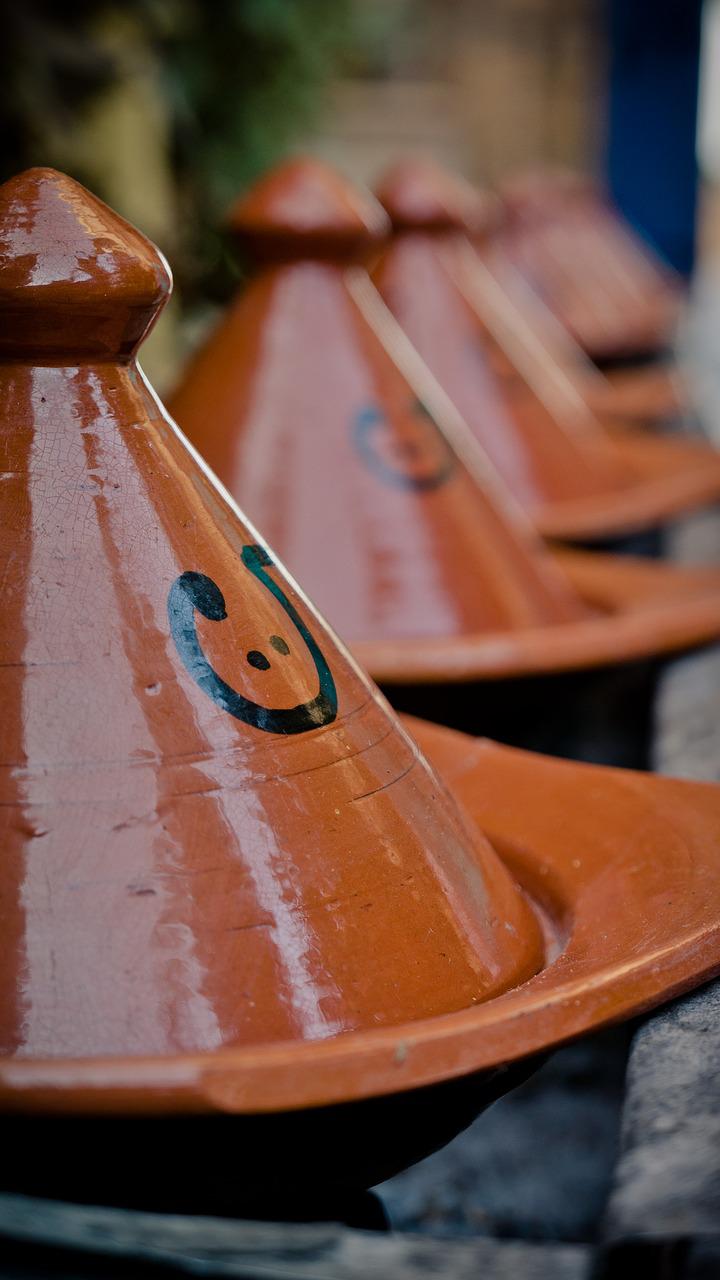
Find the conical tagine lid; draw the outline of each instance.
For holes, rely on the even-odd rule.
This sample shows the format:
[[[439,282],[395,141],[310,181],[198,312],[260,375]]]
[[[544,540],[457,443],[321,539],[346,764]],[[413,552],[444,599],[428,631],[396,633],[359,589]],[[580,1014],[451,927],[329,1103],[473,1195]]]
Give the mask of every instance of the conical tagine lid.
[[[508,221],[499,197],[475,186],[426,158],[408,157],[391,166],[377,188],[378,199],[392,215],[393,230],[419,233],[434,230],[470,237],[487,270],[516,309],[531,340],[546,350],[549,364],[555,364],[575,391],[601,420],[649,423],[676,417],[687,410],[689,398],[678,369],[672,362],[625,364],[619,368],[601,371],[542,299],[512,259],[504,243],[503,223]],[[488,355],[495,377],[517,380],[517,373],[512,364],[489,344]],[[497,405],[498,396],[489,385],[484,392],[495,417],[503,420],[502,408]]]
[[[570,394],[566,396],[568,413],[572,419],[573,407],[572,395],[580,400],[599,422],[608,426],[651,425],[689,415],[690,397],[676,362],[670,360],[623,364],[616,368],[600,370],[542,299],[505,250],[502,237],[495,235],[482,241],[475,237],[474,244],[482,264],[480,280],[484,277],[485,291],[505,305],[506,313],[515,314],[515,326],[524,332],[524,347],[531,345],[544,354],[547,371],[547,392],[551,397],[553,381],[564,379]],[[519,371],[500,346],[499,352],[488,332],[488,354],[496,377],[504,384],[511,399]],[[558,408],[562,418],[563,404],[559,401]]]
[[[373,253],[383,226],[377,204],[354,197],[343,179],[315,161],[297,160],[276,169],[232,209],[231,227],[251,248],[261,244],[261,263],[188,369],[169,406],[180,425],[374,676],[385,681],[458,680],[608,662],[678,644],[678,612],[667,577],[641,593],[643,617],[630,617],[622,570],[606,564],[599,591],[596,564],[587,593],[584,584],[586,557],[562,566],[544,549],[468,429],[393,320],[357,259],[364,227],[366,252]],[[682,591],[696,597],[683,618],[683,644],[718,627],[720,603],[717,581],[682,581]],[[328,254],[327,227],[342,226],[349,249]],[[431,212],[440,227],[451,213],[438,198]],[[311,189],[313,218],[293,217],[294,198],[305,212]],[[657,617],[658,584],[665,593],[665,619]],[[596,478],[582,452],[587,475]]]
[[[504,182],[501,191],[508,214],[502,234],[505,249],[584,350],[598,360],[648,354],[664,348],[672,342],[682,300],[679,278],[641,240],[588,177],[561,170],[549,170],[515,175]]]
[[[538,929],[523,897],[479,831],[471,829],[376,690],[363,677],[273,556],[228,501],[164,413],[134,361],[134,350],[170,291],[170,272],[152,245],[74,181],[50,170],[31,170],[0,187],[0,304],[4,350],[0,367],[2,627],[3,862],[0,877],[0,1055],[25,1060],[176,1053],[327,1037],[468,1008],[534,973],[542,957]]]
[[[608,435],[591,411],[598,375],[573,369],[574,345],[537,299],[519,284],[518,273],[495,240],[479,251],[476,245],[483,201],[479,193],[473,207],[465,184],[427,164],[407,162],[386,174],[378,192],[397,230],[372,275],[384,300],[538,529],[548,535],[573,538],[606,537],[660,522],[681,511],[709,501],[720,493],[720,455],[707,445],[681,440],[655,440],[640,431]],[[446,210],[445,222],[426,216],[434,201]]]
[[[540,296],[512,258],[507,246],[507,212],[498,196],[479,189],[431,161],[411,156],[390,167],[376,191],[383,206],[391,212],[395,231],[433,230],[463,233],[472,239],[483,263],[520,314],[530,338],[546,350],[549,362],[556,365],[578,394],[599,419],[613,425],[623,421],[650,425],[688,413],[690,398],[679,369],[673,361],[625,364],[616,369],[600,370]],[[517,377],[516,372],[506,359],[488,352],[496,376]]]

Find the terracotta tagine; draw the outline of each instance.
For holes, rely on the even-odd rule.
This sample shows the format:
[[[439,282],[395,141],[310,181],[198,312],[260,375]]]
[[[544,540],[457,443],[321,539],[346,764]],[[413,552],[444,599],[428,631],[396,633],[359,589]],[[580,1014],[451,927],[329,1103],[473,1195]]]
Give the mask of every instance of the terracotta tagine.
[[[651,425],[691,413],[689,393],[674,362],[661,356],[671,338],[681,294],[672,273],[661,264],[602,199],[593,183],[572,174],[553,173],[520,176],[505,187],[507,213],[502,233],[494,238],[487,266],[494,260],[526,284],[525,319],[537,323],[540,334],[569,376],[574,363],[576,383],[582,380],[584,398],[596,416],[612,425],[619,421]],[[560,298],[574,287],[577,291],[576,306],[593,307],[608,292],[619,291],[614,304],[616,320],[625,336],[619,352],[626,357],[616,368],[607,363],[601,372],[585,354],[579,340],[551,312],[553,304],[563,313]],[[626,326],[638,323],[638,296],[646,309],[640,325],[660,326],[659,333],[648,342],[641,335],[627,337]],[[581,245],[575,255],[569,247],[577,234],[577,214],[586,211],[584,230],[581,217],[580,238],[592,236],[592,246]],[[633,362],[626,356],[639,346],[641,357],[658,348],[661,358]],[[568,209],[574,212],[569,231],[564,225]],[[552,317],[564,336],[550,333]],[[607,347],[607,334],[599,339],[599,353]],[[562,240],[560,261],[556,260],[558,241]],[[666,299],[658,309],[657,293]],[[537,244],[533,244],[533,227],[537,228]]]
[[[678,278],[631,229],[588,177],[560,171],[546,171],[516,175],[502,185],[501,192],[509,216],[503,231],[505,248],[568,330],[593,359],[603,360],[641,355],[666,348],[672,341],[683,297]]]
[[[586,384],[584,395],[589,407],[599,420],[611,426],[625,423],[652,427],[693,417],[692,398],[681,367],[671,360],[658,360],[626,367],[608,368]]]
[[[408,161],[390,171],[378,191],[397,232],[372,275],[383,298],[537,528],[547,536],[584,540],[607,538],[657,524],[683,511],[710,501],[720,494],[720,453],[702,442],[651,437],[646,431],[621,429],[609,435],[589,408],[595,378],[577,375],[572,340],[532,296],[504,252],[478,252],[477,245],[485,202],[479,193],[472,211],[472,189],[431,165]],[[433,199],[446,215],[428,214]],[[427,188],[425,206],[418,199],[418,188]]]
[[[230,215],[234,233],[256,254],[258,269],[188,369],[169,406],[183,429],[375,677],[388,683],[443,682],[589,667],[672,649],[716,633],[720,625],[720,573],[677,570],[577,552],[549,555],[501,484],[483,452],[388,313],[359,261],[387,230],[380,207],[319,162],[302,160],[286,163],[258,184]]]
[[[600,422],[612,427],[619,425],[658,426],[690,417],[690,397],[677,364],[668,360],[655,359],[599,369],[538,294],[504,248],[502,236],[488,233],[487,222],[478,234],[472,235],[473,221],[468,221],[467,229],[484,269],[492,277],[484,292],[495,286],[500,290],[506,306],[514,309],[527,340],[545,351],[549,367],[562,374],[575,394]],[[434,171],[434,179],[425,166],[410,166],[434,185],[442,180],[450,186],[466,187],[457,178]],[[492,366],[497,377],[513,378],[514,366],[497,358]],[[402,179],[404,166],[397,166],[390,176],[395,175],[395,183]],[[482,193],[475,193],[479,205]],[[458,223],[455,230],[462,231],[462,224]]]
[[[404,728],[170,421],[135,363],[135,353],[171,289],[168,267],[150,242],[68,177],[40,168],[0,187],[0,429],[3,441],[1,667],[3,677],[4,851],[0,889],[0,1105],[11,1152],[2,1185],[83,1200],[315,1212],[339,1190],[370,1185],[440,1144],[518,1077],[499,1068],[680,991],[720,968],[720,889],[715,864],[720,828],[719,789],[560,763],[417,723]],[[311,1181],[320,1201],[298,1208]],[[37,1159],[40,1141],[63,1158]]]

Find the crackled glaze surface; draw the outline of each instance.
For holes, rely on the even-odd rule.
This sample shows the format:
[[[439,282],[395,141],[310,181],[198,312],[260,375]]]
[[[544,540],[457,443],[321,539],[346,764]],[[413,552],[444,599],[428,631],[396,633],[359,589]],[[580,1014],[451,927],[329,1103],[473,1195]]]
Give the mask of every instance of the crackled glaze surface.
[[[152,246],[141,240],[144,267],[134,279],[123,268],[138,235],[101,206],[103,270],[88,281],[70,270],[52,305],[40,299],[35,353],[24,341],[0,366],[0,638],[2,867],[0,871],[0,1100],[4,1107],[69,1111],[279,1111],[391,1093],[496,1066],[657,1002],[717,969],[717,789],[534,758],[416,722],[409,726],[434,759],[444,783],[253,529],[230,504],[156,401],[134,362],[133,348],[171,282]],[[78,185],[51,171],[35,171],[0,188],[0,240],[9,241],[20,217],[36,258],[58,251],[52,228],[32,219],[37,200],[73,212],[84,262],[91,261],[82,209],[99,207]],[[96,305],[109,318],[114,298],[127,323],[105,329],[102,355],[87,345],[87,316]],[[548,965],[538,923],[506,862],[544,911],[559,955]],[[3,293],[0,309],[22,307],[26,273]],[[73,218],[59,219],[64,261],[73,261]],[[71,324],[78,287],[79,331]]]

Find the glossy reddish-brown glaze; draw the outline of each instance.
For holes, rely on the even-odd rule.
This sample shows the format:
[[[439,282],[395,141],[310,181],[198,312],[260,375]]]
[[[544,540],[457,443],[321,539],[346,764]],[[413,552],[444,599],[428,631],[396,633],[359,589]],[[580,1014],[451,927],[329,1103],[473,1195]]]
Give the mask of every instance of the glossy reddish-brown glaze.
[[[72,277],[59,294],[70,355],[24,352],[0,365],[0,504],[3,866],[0,881],[0,1100],[5,1107],[70,1111],[268,1111],[391,1093],[509,1061],[643,1008],[712,974],[720,963],[716,852],[720,819],[718,789],[544,760],[414,722],[412,727],[446,780],[440,781],[388,707],[190,450],[149,389],[124,343],[98,360],[72,343]],[[79,221],[87,193],[49,170],[30,177],[32,192],[46,184]],[[0,232],[24,214],[22,177],[0,190]],[[107,259],[94,283],[81,282],[109,308]],[[48,228],[35,242],[38,259],[58,246]],[[72,220],[63,222],[62,244],[72,249]],[[135,291],[121,288],[121,306],[133,306]],[[489,828],[501,859],[480,830]]]
[[[258,270],[189,367],[169,406],[179,424],[347,641],[385,638],[398,641],[567,621],[587,614],[519,515],[509,505],[463,424],[443,415],[444,400],[414,352],[407,353],[391,319],[362,269],[315,258],[312,237],[307,244],[295,237],[285,247],[289,260]],[[298,179],[297,164],[282,170],[289,191]],[[260,217],[257,193],[249,195],[254,221]],[[274,206],[268,202],[266,217],[273,228]]]
[[[454,232],[438,236],[433,231],[418,230],[399,233],[384,253],[373,274],[374,283],[418,351],[449,395],[515,496],[532,515],[547,502],[561,502],[570,498],[601,495],[631,482],[632,476],[610,456],[603,440],[564,426],[520,375],[509,356],[457,285],[454,275],[458,254],[469,245]],[[479,265],[472,261],[471,266],[477,276]]]
[[[142,235],[91,194],[75,184],[47,181],[47,169],[30,169],[4,186],[3,219],[0,228],[0,357],[21,356],[65,359],[71,354],[98,360],[128,356],[146,335],[170,291],[171,280],[165,259]]]
[[[488,679],[601,666],[681,650],[720,634],[720,569],[671,566],[644,559],[559,548],[554,551],[555,562],[591,611],[586,618],[563,624],[512,631],[494,631],[416,640],[412,646],[379,640],[354,645],[357,658],[380,681],[394,684],[430,682],[441,683]]]
[[[583,590],[594,574],[574,561],[573,591],[525,528],[517,508],[506,500],[477,442],[404,340],[361,269],[315,255],[313,236],[283,235],[273,201],[267,201],[268,235],[277,232],[279,261],[264,262],[191,364],[172,401],[172,410],[218,474],[267,535],[376,678],[395,681],[474,679],[602,664],[687,646],[719,632],[720,581],[710,573],[689,585],[665,568],[655,577],[644,610],[631,609],[623,560],[604,562],[602,600]],[[589,536],[654,516],[696,498],[699,489],[720,484],[720,467],[707,469],[707,451],[697,446],[689,469],[687,445],[673,443],[667,450],[630,436],[611,443],[596,425],[564,429],[528,390],[498,343],[490,347],[491,358],[504,364],[503,382],[487,364],[480,323],[442,260],[442,246],[454,233],[401,235],[391,262],[418,255],[399,276],[435,304],[414,309],[413,336],[426,353],[439,352],[466,392],[461,403],[494,461],[549,532],[577,530]],[[264,185],[285,190],[287,222],[291,188],[303,171],[294,163]],[[249,197],[254,235],[261,224],[262,203],[254,189]],[[330,224],[338,179],[327,180],[325,224]],[[433,218],[451,217],[452,203],[444,187]],[[565,408],[574,391],[555,377],[551,387]],[[519,383],[512,413],[503,402],[504,385]],[[609,481],[646,471],[643,484]],[[233,213],[236,230],[243,225],[243,204]],[[678,591],[685,596],[685,609],[677,612]]]
[[[473,237],[483,267],[519,316],[529,340],[545,351],[548,369],[562,375],[572,390],[600,421],[648,424],[676,416],[687,408],[688,398],[677,369],[670,363],[638,364],[614,370],[599,370],[504,251],[500,238],[496,236],[489,241],[481,237]],[[502,381],[517,378],[517,371],[508,359],[493,359],[494,347],[488,339],[488,355],[493,361],[493,371]]]
[[[0,1102],[6,1107],[30,1110],[198,1111],[263,1112],[319,1105],[396,1092],[508,1062],[644,1010],[701,982],[720,970],[720,883],[716,869],[720,834],[720,787],[562,761],[509,749],[415,720],[408,726],[472,821],[486,829],[545,916],[552,945],[542,970],[528,981],[484,1003],[443,1016],[303,1043],[290,1041],[177,1056],[65,1061],[0,1060]]]
[[[310,246],[314,255],[321,257],[347,257],[367,250],[368,246],[383,240],[389,232],[389,221],[381,206],[370,193],[348,183],[325,164],[310,157],[297,157],[271,171],[256,183],[250,192],[234,204],[226,219],[227,228],[249,246],[256,258],[273,259],[296,256],[296,245]]]
[[[394,164],[381,179],[376,189],[379,200],[390,214],[394,231],[455,231],[471,238],[487,269],[507,297],[511,298],[532,336],[546,351],[550,362],[557,365],[579,395],[598,417],[647,423],[675,415],[685,407],[687,399],[673,366],[639,366],[601,373],[503,249],[502,235],[494,234],[503,226],[500,199],[430,162],[409,157]],[[488,342],[488,356],[496,376],[513,378],[515,370]],[[572,183],[568,175],[569,193],[581,191],[583,184]]]
[[[689,411],[691,399],[679,368],[670,362],[608,371],[586,389],[586,401],[600,420],[646,423],[650,425],[680,416]]]
[[[0,527],[3,864],[0,885],[0,1053],[18,1058],[164,1054],[291,1040],[314,1040],[464,1008],[528,978],[542,961],[539,931],[524,899],[480,832],[469,826],[384,702],[208,475],[153,396],[121,338],[98,359],[85,347],[86,319],[95,302],[110,317],[116,288],[119,311],[147,309],[148,277],[158,281],[157,297],[169,292],[170,276],[150,243],[140,239],[142,270],[131,269],[139,236],[66,177],[44,170],[0,187],[0,239],[32,245],[36,261],[7,277],[0,307],[16,314],[30,274],[47,272],[43,259],[71,262],[82,244],[83,271],[68,270],[53,292],[59,312],[41,297],[36,355],[28,347],[0,364]],[[67,357],[45,355],[47,327],[66,335]],[[113,225],[112,243],[101,230],[93,255],[87,227]],[[77,287],[82,358],[72,323]],[[48,206],[59,212],[55,221],[33,219]]]
[[[461,227],[476,240],[483,240],[501,224],[502,208],[499,198],[488,191],[483,191],[445,170],[429,159],[409,157],[394,164],[380,179],[376,188],[377,198],[391,217],[394,229],[423,227],[435,230],[449,230]]]
[[[639,354],[665,347],[672,339],[682,294],[672,273],[631,230],[588,179],[550,172],[516,177],[502,188],[510,216],[503,225],[502,236],[504,247],[583,348],[594,357],[603,358]]]
[[[385,179],[385,186],[399,206],[386,195],[388,212],[399,230],[374,269],[373,277],[380,293],[513,492],[543,533],[561,537],[600,537],[656,523],[684,509],[713,499],[720,491],[720,454],[695,442],[669,446],[662,440],[619,443],[606,435],[588,404],[601,378],[548,310],[530,291],[499,242],[478,249],[470,241],[474,223],[463,221],[457,199],[455,227],[423,223],[420,211],[414,224],[400,197],[403,184]],[[422,180],[432,187],[433,173],[421,169],[414,178],[414,192]],[[446,209],[452,207],[447,193],[450,180],[446,175],[439,187]]]

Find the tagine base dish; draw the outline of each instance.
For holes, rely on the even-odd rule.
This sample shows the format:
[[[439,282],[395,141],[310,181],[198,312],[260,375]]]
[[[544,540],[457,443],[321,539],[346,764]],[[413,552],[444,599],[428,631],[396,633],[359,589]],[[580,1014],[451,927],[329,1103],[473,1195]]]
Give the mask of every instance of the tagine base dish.
[[[674,652],[713,639],[720,626],[720,569],[674,567],[638,558],[559,548],[552,554],[581,597],[596,613],[583,620],[522,629],[435,638],[416,638],[354,643],[352,651],[377,682],[392,684],[441,683],[535,675],[603,666]]]
[[[601,420],[611,426],[628,421],[649,426],[657,425],[684,415],[689,411],[688,397],[681,382],[681,376],[669,362],[652,361],[648,363],[604,369],[604,381],[587,396],[590,408]]]
[[[14,1154],[0,1186],[15,1193],[166,1213],[192,1213],[290,1221],[344,1221],[357,1226],[377,1225],[362,1220],[369,1207],[358,1196],[438,1150],[471,1124],[488,1106],[527,1078],[539,1063],[532,1057],[507,1068],[491,1069],[404,1092],[329,1106],[255,1114],[77,1115],[19,1114],[3,1116],[4,1133]],[[62,1164],[36,1160],[39,1144],[64,1152]],[[137,1166],[137,1150],[143,1150],[142,1168]]]
[[[661,523],[720,498],[720,451],[713,450],[707,443],[675,437],[655,436],[646,431],[617,426],[606,427],[612,452],[619,461],[627,465],[637,478],[634,483],[605,494],[546,504],[529,513],[536,528],[544,537],[565,540],[594,540],[623,534]]]
[[[720,840],[720,788],[564,761],[517,751],[410,718],[407,726],[471,821],[484,830],[545,923],[546,956],[538,974],[516,988],[482,1003],[446,1015],[313,1041],[258,1044],[203,1053],[66,1060],[5,1058],[0,1061],[0,1107],[21,1112],[149,1114],[220,1112],[250,1114],[298,1110],[399,1093],[489,1070],[549,1049],[576,1036],[646,1010],[720,972],[720,881],[717,875],[717,851]]]

